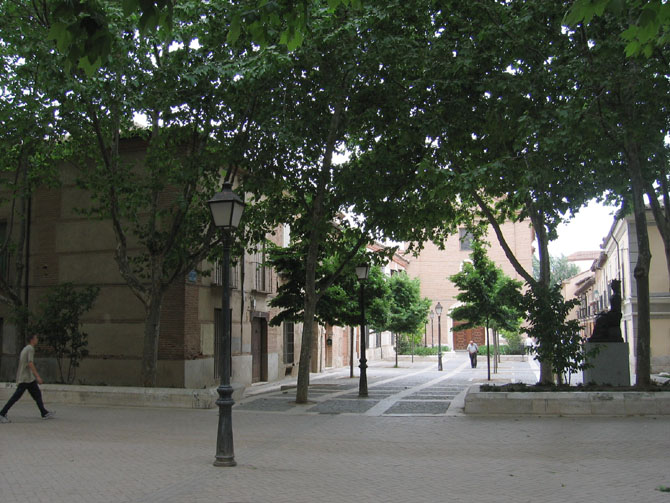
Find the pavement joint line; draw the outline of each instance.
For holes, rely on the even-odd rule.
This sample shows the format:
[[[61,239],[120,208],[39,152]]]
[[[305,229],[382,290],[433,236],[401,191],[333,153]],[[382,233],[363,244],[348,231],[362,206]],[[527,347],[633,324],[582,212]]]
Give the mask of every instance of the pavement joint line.
[[[384,414],[388,410],[397,402],[408,396],[417,392],[423,389],[434,385],[457,374],[469,364],[469,361],[465,361],[453,370],[428,382],[409,388],[397,394],[382,400],[377,404],[366,411],[363,415],[370,416],[379,416]]]

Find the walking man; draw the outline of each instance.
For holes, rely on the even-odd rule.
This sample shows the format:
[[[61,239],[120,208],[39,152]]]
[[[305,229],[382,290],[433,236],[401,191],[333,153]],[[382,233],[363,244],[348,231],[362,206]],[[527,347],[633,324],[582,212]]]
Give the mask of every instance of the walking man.
[[[477,344],[472,341],[472,339],[467,347],[467,349],[470,359],[472,368],[476,368],[477,366],[477,362],[478,348]]]
[[[0,423],[8,423],[11,421],[7,418],[7,414],[10,409],[22,396],[26,390],[27,390],[35,401],[41,413],[42,419],[50,419],[54,417],[54,413],[45,409],[42,399],[42,395],[38,384],[44,383],[34,364],[34,357],[35,347],[38,343],[38,338],[37,334],[33,334],[28,337],[28,343],[20,353],[16,382],[18,387],[15,392],[8,401],[0,412]]]

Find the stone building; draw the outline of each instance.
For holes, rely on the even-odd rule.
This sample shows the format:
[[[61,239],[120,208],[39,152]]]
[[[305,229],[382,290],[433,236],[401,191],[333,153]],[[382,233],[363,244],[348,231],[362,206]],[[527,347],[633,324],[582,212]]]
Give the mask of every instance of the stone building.
[[[71,281],[75,286],[98,285],[100,293],[93,307],[83,318],[83,331],[89,334],[88,354],[77,371],[77,383],[97,385],[139,385],[145,310],[121,276],[113,255],[117,244],[110,222],[86,217],[78,210],[90,206],[90,195],[75,185],[75,175],[65,167],[59,188],[40,188],[33,194],[28,229],[29,238],[25,261],[28,266],[27,285],[20,294],[33,310],[49,287]],[[222,284],[220,265],[203,263],[202,270],[212,274],[202,274],[192,271],[172,285],[166,293],[161,310],[157,386],[199,388],[215,385],[218,379],[218,353],[220,349],[216,335],[220,329]],[[277,275],[264,264],[264,250],[248,253],[231,270],[232,380],[242,385],[279,379],[293,372],[300,349],[300,326],[287,323],[280,327],[269,327],[268,322],[274,314],[268,303],[277,290]],[[16,336],[9,308],[3,304],[0,308],[0,350],[0,380],[13,381],[17,354],[22,347]],[[57,380],[55,362],[50,358],[42,358],[39,369],[46,380]],[[288,236],[288,228],[281,228],[269,238],[281,245]],[[10,204],[0,207],[0,225],[9,220]],[[143,147],[125,144],[128,156]],[[13,274],[13,263],[5,268],[7,274]]]
[[[140,381],[144,331],[145,309],[121,276],[113,254],[117,245],[111,222],[87,217],[78,210],[91,206],[91,195],[77,186],[75,173],[64,166],[60,187],[54,188],[41,187],[31,197],[24,260],[27,265],[26,285],[19,294],[31,309],[35,309],[48,289],[60,283],[71,282],[76,286],[95,285],[100,286],[100,293],[92,309],[83,316],[83,331],[88,333],[88,354],[78,370],[76,384],[138,386]],[[174,283],[166,293],[161,310],[157,373],[157,387],[203,388],[216,385],[218,381],[221,323],[222,267],[218,264],[202,263],[201,272],[192,271]],[[247,253],[231,267],[231,328],[232,380],[235,385],[248,386],[256,382],[275,381],[297,373],[303,325],[286,322],[275,328],[269,322],[277,312],[268,304],[276,294],[280,279],[275,271],[265,265],[265,249],[260,245],[254,253]],[[312,371],[319,372],[326,368],[350,365],[352,340],[355,362],[359,357],[359,327],[317,327],[317,357],[312,362]],[[18,353],[24,343],[17,338],[9,307],[0,303],[0,381],[14,381]],[[390,334],[374,334],[368,340],[368,360],[390,355],[392,350]],[[38,348],[39,370],[46,381],[57,381],[56,361]],[[281,226],[266,238],[278,246],[287,246],[291,239],[289,226]],[[6,233],[11,216],[11,197],[0,208],[0,232]],[[124,156],[142,155],[144,144],[131,141],[124,143]],[[388,274],[404,266],[404,259],[396,256],[386,268]],[[15,257],[4,266],[4,275],[16,274]],[[11,234],[19,234],[15,225]]]
[[[443,309],[442,317],[435,315],[426,327],[426,339],[437,345],[438,333],[441,332],[442,343],[455,350],[465,350],[469,341],[474,340],[480,345],[485,343],[485,328],[477,328],[455,332],[451,329],[460,321],[451,319],[450,312],[460,304],[455,298],[459,292],[455,285],[449,280],[450,276],[460,271],[463,263],[470,260],[471,238],[466,229],[461,227],[458,235],[449,236],[441,248],[429,242],[417,257],[408,255],[407,273],[413,278],[419,278],[421,282],[421,295],[432,300],[431,311],[435,312],[435,307],[439,301]],[[526,221],[517,223],[507,222],[500,227],[510,247],[521,264],[527,271],[532,272],[532,261],[534,234],[530,224]],[[488,255],[506,275],[514,279],[522,280],[507,258],[493,231],[490,227],[485,240],[491,245],[487,250]]]
[[[621,279],[622,311],[621,331],[625,342],[629,344],[631,375],[635,375],[637,319],[637,289],[633,272],[637,261],[638,253],[636,227],[633,215],[616,219],[602,243],[600,256],[594,261],[590,271],[570,280],[571,285],[564,285],[564,295],[568,298],[577,297],[580,301],[580,305],[575,314],[580,323],[584,337],[591,337],[597,313],[609,310],[611,293],[610,282],[614,279]],[[649,276],[650,285],[651,337],[651,365],[653,373],[670,370],[670,286],[666,264],[664,246],[651,211],[647,211],[647,217],[649,238],[652,257]]]

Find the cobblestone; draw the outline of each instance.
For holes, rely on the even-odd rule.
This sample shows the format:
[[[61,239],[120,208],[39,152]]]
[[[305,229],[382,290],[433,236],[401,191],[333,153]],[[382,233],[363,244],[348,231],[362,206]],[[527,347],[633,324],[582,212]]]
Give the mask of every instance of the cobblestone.
[[[420,416],[315,413],[309,409],[333,401],[353,403],[357,400],[325,397],[323,401],[273,412],[232,409],[237,468],[212,467],[216,442],[217,410],[58,406],[56,420],[41,422],[30,399],[18,403],[9,414],[14,422],[0,426],[0,502],[5,503],[43,502],[56,503],[314,503],[373,503],[475,503],[562,503],[580,501],[600,503],[669,503],[670,496],[657,490],[660,485],[670,486],[670,419],[660,417],[582,418],[473,417],[447,414]],[[375,368],[370,390],[376,381],[401,393],[414,378],[405,379],[394,372]],[[424,384],[440,377],[430,371],[424,373]],[[412,403],[409,395],[393,404]],[[351,385],[331,391],[347,393]],[[455,375],[464,386],[469,380]],[[282,399],[292,399],[290,390]]]

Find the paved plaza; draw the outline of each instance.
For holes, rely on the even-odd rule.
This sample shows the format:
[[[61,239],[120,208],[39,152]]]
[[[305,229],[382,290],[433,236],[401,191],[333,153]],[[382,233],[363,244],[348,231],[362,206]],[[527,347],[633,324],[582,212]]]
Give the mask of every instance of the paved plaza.
[[[0,501],[4,503],[25,502],[215,502],[219,503],[378,502],[670,502],[670,494],[656,489],[670,484],[670,420],[661,417],[575,418],[468,417],[461,413],[458,399],[467,385],[486,379],[486,367],[472,370],[458,354],[445,358],[445,371],[437,373],[433,361],[402,362],[399,370],[389,361],[370,366],[370,397],[364,401],[354,396],[358,380],[349,379],[347,370],[332,372],[312,380],[309,405],[291,404],[293,390],[279,390],[274,385],[254,386],[233,412],[237,468],[213,468],[217,422],[217,410],[58,406],[56,420],[40,421],[29,398],[18,403],[10,413],[13,423],[0,426]],[[504,365],[495,379],[519,380],[532,379],[536,369],[528,361]]]

